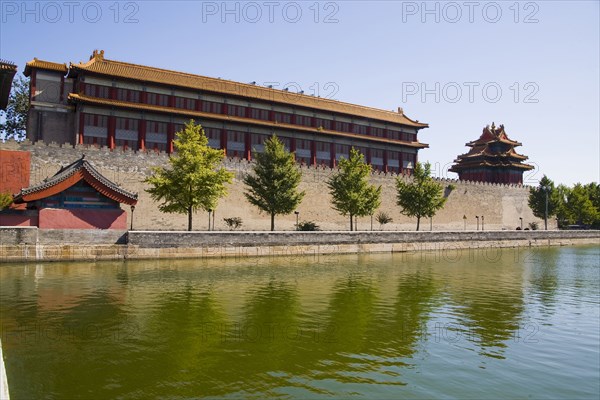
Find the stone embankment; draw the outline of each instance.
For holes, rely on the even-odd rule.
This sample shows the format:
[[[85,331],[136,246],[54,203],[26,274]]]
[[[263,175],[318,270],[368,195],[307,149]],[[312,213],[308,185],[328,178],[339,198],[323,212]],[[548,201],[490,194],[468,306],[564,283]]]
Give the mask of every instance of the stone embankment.
[[[200,258],[217,257],[308,256],[327,254],[362,253],[377,253],[430,251],[453,252],[463,249],[554,246],[589,244],[600,245],[600,231],[467,231],[445,232],[375,231],[348,232],[344,231],[308,232],[284,231],[280,232],[196,232],[137,231],[67,230],[40,230],[36,228],[13,228],[0,228],[0,262],[5,263],[13,262],[150,259],[163,258]]]

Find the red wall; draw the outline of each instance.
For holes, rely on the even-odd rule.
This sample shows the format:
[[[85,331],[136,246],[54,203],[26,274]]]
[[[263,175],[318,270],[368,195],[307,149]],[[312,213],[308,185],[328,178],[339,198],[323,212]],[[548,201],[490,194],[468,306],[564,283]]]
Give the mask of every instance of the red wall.
[[[8,192],[11,194],[17,194],[21,189],[29,186],[30,174],[30,153],[23,151],[0,150],[0,192]],[[18,206],[14,205],[10,208],[17,208],[24,209],[25,205]]]
[[[110,229],[127,230],[127,215],[125,211],[120,209],[116,210],[70,209],[54,209],[47,208],[39,210],[39,229]]]
[[[28,212],[28,213],[22,212],[24,213],[0,213],[0,226],[38,226],[38,217],[37,213]]]

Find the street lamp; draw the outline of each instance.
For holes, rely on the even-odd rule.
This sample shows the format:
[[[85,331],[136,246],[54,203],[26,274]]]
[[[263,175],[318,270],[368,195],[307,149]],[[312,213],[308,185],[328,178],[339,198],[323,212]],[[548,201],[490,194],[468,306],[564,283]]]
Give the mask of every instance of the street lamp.
[[[464,215],[463,218],[464,225],[464,229],[466,232],[467,219],[466,215]]]
[[[296,216],[296,230],[298,230],[299,224],[299,211],[294,211],[294,213]]]
[[[484,217],[482,214],[481,218],[482,226],[482,232],[484,229]]]
[[[477,231],[479,231],[479,216],[476,216],[477,222]]]
[[[521,217],[519,217],[520,221],[520,227],[522,231],[523,229],[523,218]]]
[[[133,230],[133,221],[134,215],[135,205],[131,205],[131,217],[130,226],[130,230]]]
[[[545,226],[545,230],[547,230],[547,226],[548,210],[548,193],[550,189],[550,187],[546,185],[545,185],[540,188],[545,192],[545,209],[544,218]]]

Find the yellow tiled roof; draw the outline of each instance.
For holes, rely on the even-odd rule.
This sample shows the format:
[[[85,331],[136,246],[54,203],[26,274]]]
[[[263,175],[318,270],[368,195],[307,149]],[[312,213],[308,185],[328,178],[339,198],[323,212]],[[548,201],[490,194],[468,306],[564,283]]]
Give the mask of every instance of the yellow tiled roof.
[[[104,51],[94,51],[92,58],[86,63],[69,64],[72,71],[85,71],[110,76],[117,76],[122,78],[168,85],[191,89],[202,90],[230,95],[243,96],[265,101],[282,103],[340,113],[400,124],[417,128],[427,128],[428,124],[414,121],[407,117],[403,113],[383,110],[317,97],[231,81],[169,70],[111,60],[104,59]]]
[[[170,107],[159,106],[108,99],[87,96],[82,94],[76,94],[72,93],[68,96],[68,100],[95,105],[117,107],[179,115],[192,118],[205,118],[215,120],[225,121],[257,125],[272,128],[286,129],[333,136],[344,137],[366,140],[388,144],[393,144],[416,148],[429,148],[428,144],[417,142],[409,142],[364,135],[321,129],[310,127],[246,118],[183,109]]]
[[[29,78],[32,68],[48,70],[63,72],[63,74],[66,74],[68,69],[66,63],[56,63],[47,61],[39,60],[35,58],[27,63],[24,71],[24,75]]]

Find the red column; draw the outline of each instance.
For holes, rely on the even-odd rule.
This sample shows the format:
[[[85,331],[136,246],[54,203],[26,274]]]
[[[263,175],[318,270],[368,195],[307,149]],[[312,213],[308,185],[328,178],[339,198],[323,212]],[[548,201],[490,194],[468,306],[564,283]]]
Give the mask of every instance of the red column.
[[[365,159],[366,157],[366,162],[367,164],[371,164],[371,150],[372,149],[368,148],[366,150]]]
[[[168,123],[167,136],[167,153],[169,154],[173,153],[173,148],[174,128],[174,124],[171,122]]]
[[[245,159],[248,159],[246,160],[251,161],[252,156],[251,155],[251,134],[247,132],[244,134],[245,140]]]
[[[84,117],[84,113],[80,112],[79,115],[79,137],[78,144],[83,144],[84,142],[84,125],[85,121]]]
[[[140,94],[140,103],[145,104],[147,104],[147,93],[146,91],[142,91]]]
[[[399,154],[399,173],[404,173],[404,166],[403,168],[404,162],[404,154],[405,153],[401,152]]]
[[[112,151],[115,147],[115,139],[116,121],[116,117],[114,116],[109,116],[108,121],[108,146]]]
[[[220,136],[220,148],[225,152],[225,156],[227,153],[227,132],[225,129],[221,129]]]
[[[311,164],[312,166],[316,166],[317,162],[316,157],[316,141],[312,140],[311,143]]]
[[[37,71],[34,70],[31,77],[30,84],[30,102],[34,98],[36,90],[36,79]]]
[[[224,103],[222,106],[222,114],[223,114],[227,115],[228,113],[228,104]]]
[[[290,152],[293,153],[294,159],[296,159],[296,153],[295,155],[296,149],[296,138],[294,137],[290,139]]]
[[[109,98],[112,99],[116,99],[117,97],[117,91],[115,87],[110,87],[109,92]]]
[[[331,158],[330,162],[330,166],[331,168],[335,168],[336,164],[336,158],[335,145],[334,143],[330,143],[330,158]]]
[[[139,150],[144,151],[145,151],[145,141],[147,128],[147,124],[146,120],[141,120],[139,121],[138,134],[138,146]]]
[[[385,173],[389,172],[388,165],[388,150],[384,150],[383,153],[383,170]]]

